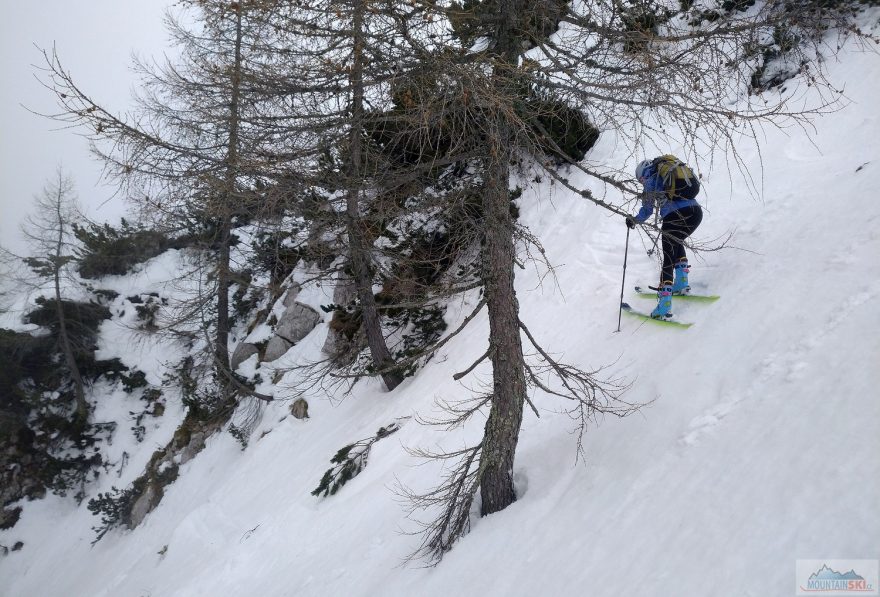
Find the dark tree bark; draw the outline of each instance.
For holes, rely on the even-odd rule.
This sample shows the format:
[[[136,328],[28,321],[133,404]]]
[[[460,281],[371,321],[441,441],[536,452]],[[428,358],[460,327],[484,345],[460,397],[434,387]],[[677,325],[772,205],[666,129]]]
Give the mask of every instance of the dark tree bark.
[[[359,198],[361,192],[360,185],[364,157],[362,149],[365,112],[364,101],[364,13],[367,3],[363,0],[359,0],[354,7],[352,24],[353,46],[350,81],[352,90],[351,113],[351,125],[349,143],[349,187],[346,197],[346,226],[349,243],[350,263],[362,315],[362,322],[374,367],[381,372],[381,376],[388,390],[394,390],[404,379],[399,373],[390,370],[394,362],[385,340],[373,291],[373,274],[366,240],[362,229]]]
[[[218,377],[223,388],[227,387],[225,371],[229,369],[229,357],[228,342],[230,323],[229,314],[230,264],[230,240],[232,221],[232,212],[235,208],[236,199],[235,195],[238,170],[238,140],[240,118],[239,109],[241,78],[242,11],[240,7],[236,10],[235,24],[236,28],[230,92],[229,116],[226,163],[226,175],[222,191],[220,207],[221,221],[219,233],[219,246],[217,268],[218,291],[217,302],[217,326],[215,342],[215,350],[216,366],[223,370]]]
[[[516,500],[512,477],[515,450],[517,445],[526,394],[525,367],[519,324],[519,306],[514,286],[515,247],[508,184],[508,161],[504,156],[509,153],[502,134],[494,142],[494,149],[500,152],[498,161],[491,165],[491,172],[483,202],[486,218],[486,233],[482,259],[484,280],[490,327],[490,353],[493,366],[493,393],[490,413],[486,425],[481,464],[482,475],[480,482],[483,516],[503,509]]]
[[[512,126],[506,121],[505,114],[496,112],[490,125],[488,145],[489,153],[488,175],[483,204],[486,220],[482,264],[490,327],[490,353],[493,366],[493,392],[490,413],[486,424],[480,468],[481,514],[486,515],[504,509],[516,500],[513,479],[514,457],[519,435],[527,389],[525,377],[525,367],[519,321],[519,306],[514,286],[515,251],[514,224],[510,209],[509,180],[513,141]],[[500,24],[496,41],[500,64],[496,65],[496,82],[502,93],[511,82],[506,70],[515,68],[518,55],[515,26],[520,0],[504,0],[499,3]]]

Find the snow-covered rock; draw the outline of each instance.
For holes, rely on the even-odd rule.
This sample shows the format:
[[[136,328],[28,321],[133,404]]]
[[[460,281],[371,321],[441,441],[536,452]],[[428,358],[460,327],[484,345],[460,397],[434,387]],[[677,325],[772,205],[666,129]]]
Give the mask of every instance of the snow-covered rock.
[[[284,295],[282,302],[285,307],[289,309],[294,306],[297,298],[301,292],[302,288],[300,284],[293,282],[287,290]]]
[[[273,336],[269,341],[264,352],[263,361],[266,362],[271,362],[276,360],[285,354],[293,345],[289,342],[278,336]]]
[[[238,345],[232,355],[230,360],[231,370],[236,371],[241,364],[252,356],[259,353],[259,348],[254,344],[246,342],[240,342]]]
[[[304,338],[307,334],[311,332],[321,320],[320,315],[312,308],[297,302],[293,302],[292,306],[288,307],[276,326],[275,331],[275,336],[287,341],[291,345],[295,344]]]

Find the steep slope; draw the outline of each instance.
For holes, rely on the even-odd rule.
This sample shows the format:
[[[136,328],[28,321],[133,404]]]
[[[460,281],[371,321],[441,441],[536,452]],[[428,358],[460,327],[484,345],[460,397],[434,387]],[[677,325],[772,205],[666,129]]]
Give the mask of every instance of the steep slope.
[[[829,68],[832,80],[846,87],[851,105],[818,121],[815,132],[767,130],[763,156],[745,146],[740,149],[750,173],[764,172],[763,201],[754,199],[723,166],[705,174],[703,201],[708,214],[697,236],[706,241],[735,229],[734,248],[695,258],[691,279],[723,297],[713,305],[675,303],[678,317],[697,324],[685,332],[627,320],[616,334],[624,223],[547,182],[532,184],[521,199],[522,219],[544,241],[549,258],[558,267],[556,284],[531,267],[517,273],[524,319],[543,344],[586,368],[610,365],[607,373],[635,383],[626,398],[646,405],[638,415],[604,421],[585,436],[586,464],[577,464],[573,424],[559,403],[537,397],[540,419],[527,415],[517,459],[519,502],[502,512],[474,522],[472,532],[435,568],[399,565],[420,543],[395,488],[398,482],[419,492],[437,484],[441,467],[410,455],[406,448],[458,447],[479,436],[481,422],[451,434],[419,424],[412,416],[431,417],[434,399],[465,399],[472,390],[450,379],[486,350],[484,315],[394,394],[384,394],[375,383],[362,383],[341,403],[313,396],[307,423],[286,416],[287,403],[270,405],[245,452],[228,434],[213,438],[204,452],[185,466],[159,508],[133,533],[114,532],[90,549],[92,516],[69,502],[52,498],[26,505],[20,525],[0,535],[3,545],[22,539],[25,548],[0,560],[4,595],[160,596],[177,595],[792,595],[796,559],[880,557],[880,433],[878,299],[880,295],[880,208],[872,182],[880,176],[879,55],[852,49]],[[402,431],[374,445],[368,468],[333,497],[321,500],[309,495],[337,449],[399,419]],[[633,239],[627,285],[655,282],[656,265]],[[606,134],[591,156],[606,163],[622,163],[627,150]],[[323,324],[284,358],[291,360],[317,353],[327,329]],[[465,299],[450,308],[450,322],[470,312]],[[484,365],[476,378],[489,379]]]

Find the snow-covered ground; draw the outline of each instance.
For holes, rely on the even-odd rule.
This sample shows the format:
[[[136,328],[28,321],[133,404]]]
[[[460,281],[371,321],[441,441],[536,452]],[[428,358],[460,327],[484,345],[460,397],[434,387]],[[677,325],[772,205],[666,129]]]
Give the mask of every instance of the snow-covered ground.
[[[704,174],[705,220],[696,237],[708,241],[734,229],[733,248],[693,258],[691,282],[723,296],[716,304],[673,303],[678,318],[696,323],[688,330],[669,329],[627,318],[616,333],[625,230],[621,220],[546,181],[530,186],[521,200],[522,220],[541,238],[558,273],[556,286],[530,267],[516,275],[523,318],[541,342],[566,360],[588,368],[610,365],[607,373],[634,382],[627,399],[651,405],[625,419],[607,418],[585,436],[586,462],[577,463],[572,422],[558,403],[536,396],[540,419],[527,411],[515,469],[520,498],[514,505],[485,519],[474,517],[472,530],[434,569],[402,562],[421,541],[398,487],[424,491],[439,482],[439,467],[410,454],[408,448],[460,447],[480,434],[482,422],[452,434],[419,424],[413,415],[431,416],[435,399],[462,400],[490,371],[485,364],[460,384],[451,378],[486,351],[485,313],[395,393],[385,394],[376,383],[362,383],[342,402],[312,396],[309,421],[294,420],[283,401],[269,406],[246,451],[227,433],[213,437],[201,455],[187,463],[159,506],[134,532],[113,531],[92,548],[94,519],[85,507],[55,496],[26,505],[19,525],[0,534],[0,545],[24,541],[24,548],[0,559],[0,594],[11,597],[271,596],[630,595],[793,595],[797,559],[880,559],[880,203],[875,186],[880,174],[880,55],[852,48],[828,66],[832,81],[845,88],[850,105],[817,121],[815,132],[767,130],[762,155],[743,145],[746,166],[764,175],[763,201],[753,198],[722,166]],[[366,470],[334,496],[323,500],[310,495],[337,449],[399,419],[401,431],[375,444]],[[630,243],[627,301],[650,308],[652,303],[632,296],[631,285],[656,282],[656,266],[635,235]],[[607,164],[622,164],[628,149],[606,135],[590,156]],[[287,356],[315,354],[326,331],[324,323]],[[122,485],[141,472],[133,465],[120,475],[105,475],[95,492]],[[171,429],[151,429],[137,463],[166,441]],[[475,299],[471,296],[449,307],[451,323],[467,314]]]

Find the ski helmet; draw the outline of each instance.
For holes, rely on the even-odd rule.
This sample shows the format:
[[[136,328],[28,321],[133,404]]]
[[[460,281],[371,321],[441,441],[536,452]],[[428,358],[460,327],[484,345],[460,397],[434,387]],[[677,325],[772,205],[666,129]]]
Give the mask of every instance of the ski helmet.
[[[643,160],[636,166],[635,171],[635,175],[637,179],[641,179],[645,174],[648,168],[651,166],[652,162],[651,160]]]

